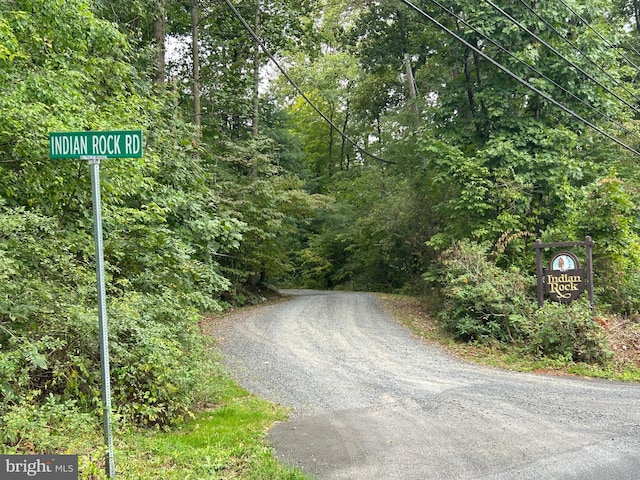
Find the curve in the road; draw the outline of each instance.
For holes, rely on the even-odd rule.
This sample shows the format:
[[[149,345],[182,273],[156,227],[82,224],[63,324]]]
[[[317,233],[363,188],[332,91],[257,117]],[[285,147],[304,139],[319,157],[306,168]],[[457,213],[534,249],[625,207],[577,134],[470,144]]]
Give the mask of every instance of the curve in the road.
[[[216,330],[227,366],[239,383],[252,392],[295,409],[291,420],[274,426],[269,435],[279,457],[319,479],[381,480],[406,479],[468,479],[503,480],[528,479],[640,480],[640,386],[636,384],[512,373],[462,363],[421,341],[382,312],[375,297],[369,294],[308,291],[288,291],[293,300],[262,308],[245,317],[222,321]]]

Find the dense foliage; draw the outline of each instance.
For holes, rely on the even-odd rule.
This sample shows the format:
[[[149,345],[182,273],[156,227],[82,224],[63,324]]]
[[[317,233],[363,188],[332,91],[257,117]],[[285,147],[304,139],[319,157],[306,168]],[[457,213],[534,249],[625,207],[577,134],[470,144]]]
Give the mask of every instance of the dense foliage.
[[[590,342],[582,336],[553,348],[537,336],[561,327],[547,308],[535,314],[535,262],[533,241],[582,241],[588,234],[596,241],[594,266],[597,309],[626,314],[638,313],[638,209],[632,199],[637,189],[636,160],[638,101],[637,6],[586,0],[578,2],[522,2],[506,6],[488,2],[459,2],[439,8],[435,2],[415,2],[422,13],[401,2],[362,2],[327,5],[321,36],[327,47],[324,55],[297,61],[294,75],[341,130],[331,135],[312,116],[312,111],[299,97],[288,104],[296,133],[303,143],[308,170],[314,172],[308,188],[335,196],[339,205],[315,227],[301,256],[301,277],[310,285],[413,292],[434,289],[442,302],[442,322],[456,337],[469,341],[501,341],[540,346],[539,353],[554,354],[566,347],[569,356],[595,362],[606,358],[606,344],[597,340],[587,356],[576,353]],[[339,133],[347,134],[388,162],[380,162],[340,145]],[[592,311],[569,312],[555,306],[569,318],[593,324]],[[539,329],[536,322],[548,313],[549,325]],[[584,264],[584,250],[575,250]]]
[[[197,326],[202,314],[255,300],[266,284],[424,293],[429,289],[441,302],[443,326],[464,341],[496,341],[524,345],[533,353],[594,362],[606,362],[606,346],[584,305],[535,307],[533,241],[594,239],[597,308],[633,315],[640,311],[640,253],[637,154],[623,147],[638,144],[638,15],[636,3],[591,0],[510,4],[507,13],[491,2],[461,1],[440,10],[434,2],[417,2],[431,20],[401,1],[260,0],[232,2],[290,74],[281,77],[225,2],[67,0],[6,0],[0,3],[0,419],[0,442],[20,447],[25,424],[57,421],[70,411],[79,416],[99,411],[100,394],[89,171],[84,161],[48,159],[47,134],[52,131],[141,129],[144,133],[144,158],[103,160],[101,167],[114,409],[123,422],[163,426],[187,415],[210,394],[204,341]],[[198,32],[198,79],[189,38]],[[455,39],[432,21],[436,20],[459,37]]]
[[[151,82],[151,62],[141,63],[135,40],[116,24],[97,18],[86,1],[13,0],[0,5],[0,277],[0,416],[8,420],[0,426],[0,439],[13,445],[21,442],[18,420],[35,405],[56,402],[63,408],[100,412],[100,377],[90,182],[86,161],[48,159],[47,133],[53,131],[142,129],[145,135],[143,159],[103,159],[101,167],[113,405],[118,418],[144,425],[163,425],[188,415],[197,403],[213,400],[204,397],[210,369],[198,325],[202,312],[216,311],[254,295],[251,285],[265,273],[284,275],[291,266],[283,243],[295,228],[294,216],[303,217],[311,210],[310,197],[300,190],[301,183],[278,166],[269,141],[199,144],[187,115],[176,109],[180,95]]]

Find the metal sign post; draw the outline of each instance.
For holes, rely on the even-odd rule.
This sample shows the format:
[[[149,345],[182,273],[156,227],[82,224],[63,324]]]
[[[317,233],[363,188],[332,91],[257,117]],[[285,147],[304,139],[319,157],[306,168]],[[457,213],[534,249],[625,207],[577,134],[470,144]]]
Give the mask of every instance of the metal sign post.
[[[105,463],[106,474],[110,478],[115,478],[115,469],[113,439],[111,428],[111,395],[108,338],[103,242],[100,184],[100,160],[108,158],[142,158],[142,130],[128,130],[126,131],[93,131],[71,132],[49,132],[49,155],[51,159],[74,158],[88,161],[91,173],[96,272],[98,307],[99,336],[101,367],[104,437],[108,452]]]
[[[102,388],[103,410],[103,421],[104,437],[108,450],[105,467],[108,478],[115,478],[115,469],[113,439],[111,428],[111,399],[110,376],[106,298],[103,245],[100,180],[99,168],[101,159],[107,157],[82,157],[89,162],[91,174],[94,234],[98,304],[98,311]]]

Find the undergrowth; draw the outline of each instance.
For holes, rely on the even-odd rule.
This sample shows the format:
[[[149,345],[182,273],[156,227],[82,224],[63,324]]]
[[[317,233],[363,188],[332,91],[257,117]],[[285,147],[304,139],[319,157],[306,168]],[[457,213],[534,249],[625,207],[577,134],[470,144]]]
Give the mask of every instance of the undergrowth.
[[[237,386],[221,371],[211,383],[217,386],[210,399],[218,402],[193,414],[191,418],[170,428],[154,429],[136,427],[122,422],[117,417],[114,427],[115,462],[117,478],[125,480],[223,480],[227,479],[302,480],[307,478],[297,470],[283,466],[278,463],[265,439],[267,430],[274,422],[286,419],[288,412],[283,408],[253,396]],[[7,418],[7,429],[17,435],[12,445],[0,445],[0,454],[27,453],[62,453],[79,455],[79,480],[103,480],[107,478],[104,469],[105,448],[99,418],[82,412],[71,402],[59,403],[52,399],[39,408],[14,410]]]
[[[515,371],[544,373],[558,375],[576,375],[584,377],[640,382],[640,323],[635,322],[626,329],[617,326],[625,322],[606,321],[598,316],[592,328],[597,328],[606,338],[606,343],[614,348],[606,355],[604,362],[589,363],[575,359],[567,355],[544,355],[531,345],[523,345],[494,341],[464,341],[456,340],[440,319],[433,313],[437,311],[438,302],[436,298],[415,297],[402,295],[378,294],[383,308],[395,319],[409,328],[420,338],[439,347],[462,360]]]

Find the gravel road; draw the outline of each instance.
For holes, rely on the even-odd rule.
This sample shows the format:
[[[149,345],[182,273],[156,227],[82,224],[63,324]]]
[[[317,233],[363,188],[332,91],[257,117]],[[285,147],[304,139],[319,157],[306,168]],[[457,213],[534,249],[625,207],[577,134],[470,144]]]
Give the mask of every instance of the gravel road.
[[[380,480],[465,479],[503,480],[520,479],[640,480],[640,385],[606,381],[507,372],[460,362],[418,339],[380,310],[376,297],[368,294],[289,290],[294,297],[289,301],[261,308],[241,317],[222,320],[215,329],[227,366],[236,380],[250,391],[295,410],[289,421],[275,425],[268,434],[279,458],[318,479]]]

